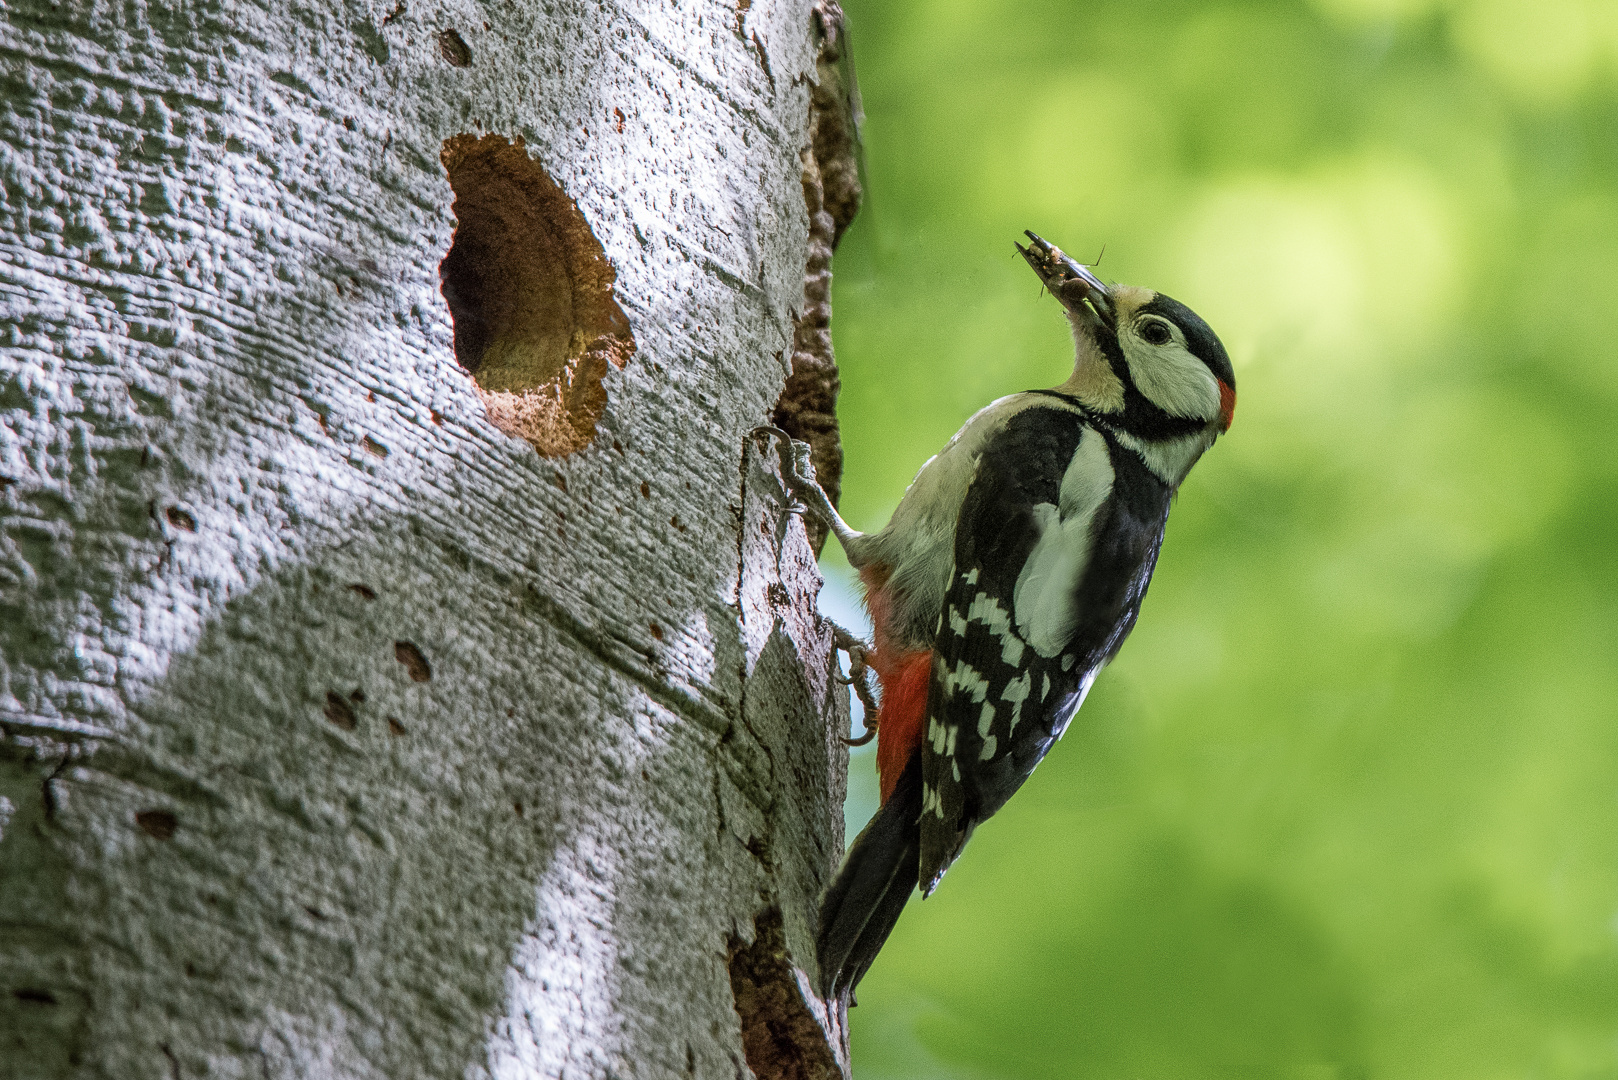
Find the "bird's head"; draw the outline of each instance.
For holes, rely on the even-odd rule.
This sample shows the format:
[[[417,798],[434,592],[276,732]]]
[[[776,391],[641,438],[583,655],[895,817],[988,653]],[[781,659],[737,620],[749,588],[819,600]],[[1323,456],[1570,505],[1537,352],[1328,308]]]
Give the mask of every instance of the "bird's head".
[[[1209,442],[1232,425],[1236,398],[1234,374],[1225,348],[1206,322],[1183,304],[1163,294],[1141,287],[1103,284],[1089,269],[1030,232],[1031,245],[1018,248],[1052,294],[1064,305],[1074,333],[1077,354],[1073,375],[1060,388],[1125,431],[1144,440],[1160,441],[1202,436]]]

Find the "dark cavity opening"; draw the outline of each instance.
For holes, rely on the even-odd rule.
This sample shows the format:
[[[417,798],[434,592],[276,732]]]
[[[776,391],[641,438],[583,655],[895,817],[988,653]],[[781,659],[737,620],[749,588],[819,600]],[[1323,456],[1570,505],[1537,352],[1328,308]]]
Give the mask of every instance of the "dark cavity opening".
[[[578,207],[528,154],[521,139],[463,134],[445,141],[441,157],[456,197],[452,208],[457,221],[453,242],[440,267],[441,289],[453,319],[455,359],[474,377],[493,424],[510,434],[527,440],[548,457],[573,453],[591,443],[608,398],[601,382],[610,365],[621,369],[636,349],[629,322],[613,297],[614,269]]]

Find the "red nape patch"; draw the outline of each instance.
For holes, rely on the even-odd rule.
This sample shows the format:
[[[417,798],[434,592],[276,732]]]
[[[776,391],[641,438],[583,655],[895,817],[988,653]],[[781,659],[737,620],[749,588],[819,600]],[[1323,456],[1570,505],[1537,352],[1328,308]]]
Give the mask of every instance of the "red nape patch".
[[[1222,380],[1218,380],[1219,384],[1221,407],[1222,432],[1228,431],[1232,424],[1236,402],[1236,393],[1233,387],[1227,384]]]
[[[882,699],[879,712],[877,761],[882,803],[887,801],[905,767],[921,743],[929,691],[932,651],[919,651],[902,656],[892,663],[873,662],[872,667],[877,671],[882,688]]]

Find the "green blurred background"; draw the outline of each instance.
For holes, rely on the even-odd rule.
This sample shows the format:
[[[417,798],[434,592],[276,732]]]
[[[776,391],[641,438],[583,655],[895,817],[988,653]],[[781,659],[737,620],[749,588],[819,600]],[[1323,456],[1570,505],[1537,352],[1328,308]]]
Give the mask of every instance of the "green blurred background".
[[[1235,425],[1184,485],[1140,625],[1061,743],[1022,793],[982,829],[932,900],[913,903],[862,988],[852,1034],[858,1080],[906,1077],[1260,1078],[1618,1078],[1618,453],[1618,1],[1554,0],[1082,3],[845,0],[864,99],[867,203],[836,258],[835,330],[844,379],[845,511],[856,527],[879,528],[917,467],[977,408],[998,395],[1062,381],[1072,357],[1063,318],[1010,246],[1032,227],[1116,279],[1161,288],[1207,317],[1231,350],[1241,391]],[[869,755],[856,757],[850,817],[857,827],[875,805]],[[836,586],[848,602],[847,569],[833,543],[825,561]]]

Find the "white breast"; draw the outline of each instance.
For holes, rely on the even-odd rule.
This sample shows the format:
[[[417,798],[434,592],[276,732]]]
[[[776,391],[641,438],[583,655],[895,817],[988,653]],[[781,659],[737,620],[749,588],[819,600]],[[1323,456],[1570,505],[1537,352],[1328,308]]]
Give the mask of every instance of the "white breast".
[[[914,647],[929,647],[933,624],[942,610],[954,564],[954,547],[957,516],[985,445],[1017,412],[1034,405],[1052,406],[1052,399],[1040,395],[1018,394],[996,400],[970,418],[939,453],[922,465],[885,528],[873,536],[874,561],[891,566],[890,595],[895,603],[893,628]]]

